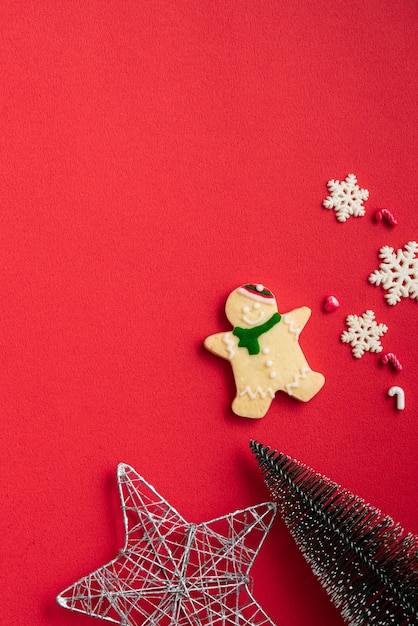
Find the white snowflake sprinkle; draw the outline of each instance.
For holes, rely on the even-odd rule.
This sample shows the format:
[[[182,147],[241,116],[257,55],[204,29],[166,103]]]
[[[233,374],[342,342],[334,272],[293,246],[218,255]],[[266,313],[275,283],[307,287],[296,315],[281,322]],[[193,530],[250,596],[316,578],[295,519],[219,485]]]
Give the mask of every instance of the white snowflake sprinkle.
[[[396,305],[402,298],[407,298],[418,299],[418,259],[416,256],[418,249],[418,244],[414,240],[406,244],[404,248],[399,249],[395,252],[393,248],[389,246],[382,247],[379,252],[379,256],[383,261],[379,266],[380,270],[375,270],[368,278],[369,282],[375,285],[381,285],[387,292],[384,296],[389,305]]]
[[[323,206],[328,209],[335,209],[337,221],[344,222],[351,216],[359,217],[365,215],[365,208],[361,203],[369,198],[369,191],[366,189],[361,189],[357,184],[357,177],[353,174],[349,174],[344,181],[332,180],[328,181],[327,186],[330,193],[323,201]]]
[[[375,313],[371,310],[367,310],[362,316],[352,315],[347,316],[346,321],[349,330],[342,333],[341,340],[344,343],[350,343],[352,347],[352,353],[355,358],[361,358],[366,351],[378,353],[382,351],[382,347],[379,339],[387,332],[388,328],[385,324],[377,324],[375,320]]]

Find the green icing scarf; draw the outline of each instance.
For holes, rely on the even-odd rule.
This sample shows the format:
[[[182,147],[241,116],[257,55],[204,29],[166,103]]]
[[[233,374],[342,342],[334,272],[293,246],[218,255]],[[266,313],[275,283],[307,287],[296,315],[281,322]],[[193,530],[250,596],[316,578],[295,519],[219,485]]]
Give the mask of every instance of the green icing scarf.
[[[279,323],[281,319],[281,315],[278,313],[274,313],[271,318],[264,323],[253,328],[247,329],[239,327],[235,327],[231,333],[239,338],[238,348],[239,347],[247,348],[250,355],[254,355],[260,353],[260,348],[258,338]]]

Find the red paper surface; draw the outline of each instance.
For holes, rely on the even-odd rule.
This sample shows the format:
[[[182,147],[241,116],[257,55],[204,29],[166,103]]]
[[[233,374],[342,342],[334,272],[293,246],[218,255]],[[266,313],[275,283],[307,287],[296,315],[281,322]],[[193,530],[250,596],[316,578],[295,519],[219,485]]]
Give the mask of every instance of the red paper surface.
[[[1,225],[0,230],[2,450],[1,565],[2,622],[22,626],[88,626],[93,618],[69,613],[55,604],[56,593],[116,555],[124,540],[116,483],[116,463],[130,463],[191,522],[204,521],[269,498],[248,446],[251,437],[286,453],[330,477],[399,521],[409,531],[418,532],[416,496],[417,462],[417,302],[405,299],[393,308],[385,304],[383,289],[369,285],[367,277],[378,265],[378,249],[385,244],[398,248],[417,237],[417,4],[413,1],[207,1],[5,2],[0,6],[1,84]],[[324,389],[306,405],[279,394],[263,420],[238,419],[229,409],[235,387],[229,365],[202,349],[205,336],[229,328],[222,309],[229,291],[247,281],[262,282],[276,294],[280,312],[307,304],[313,313],[299,340],[311,366],[326,376]],[[277,520],[253,567],[255,597],[277,625],[340,626],[342,620],[301,555],[281,520]],[[370,352],[357,361],[340,339],[346,315],[374,309],[377,321],[390,327],[381,344],[400,358],[405,369],[398,375]],[[365,216],[338,223],[334,213],[321,207],[329,178],[342,179],[355,172],[360,186],[371,191]],[[405,389],[406,410],[397,412],[386,391],[394,384]],[[396,228],[372,220],[375,209],[391,208],[399,220]],[[323,313],[322,299],[332,293],[342,302],[336,313]]]

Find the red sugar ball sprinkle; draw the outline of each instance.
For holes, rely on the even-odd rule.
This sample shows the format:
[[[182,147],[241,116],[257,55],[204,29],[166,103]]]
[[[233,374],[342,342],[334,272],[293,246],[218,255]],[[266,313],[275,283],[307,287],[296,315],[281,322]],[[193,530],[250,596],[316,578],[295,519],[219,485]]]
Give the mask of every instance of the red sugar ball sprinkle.
[[[337,310],[339,308],[340,304],[338,300],[335,296],[331,295],[325,298],[323,307],[325,311],[329,312],[333,312]]]

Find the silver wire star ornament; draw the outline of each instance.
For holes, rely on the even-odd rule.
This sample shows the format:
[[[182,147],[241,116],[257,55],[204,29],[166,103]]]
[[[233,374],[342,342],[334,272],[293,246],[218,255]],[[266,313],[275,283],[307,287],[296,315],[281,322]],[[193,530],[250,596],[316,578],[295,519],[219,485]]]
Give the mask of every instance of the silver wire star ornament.
[[[276,504],[269,502],[232,513],[201,524],[190,524],[138,474],[129,465],[119,464],[117,475],[126,535],[124,547],[116,558],[66,589],[57,598],[57,602],[63,607],[123,626],[197,626],[214,625],[259,626],[274,625],[251,595],[249,572],[276,514]]]

